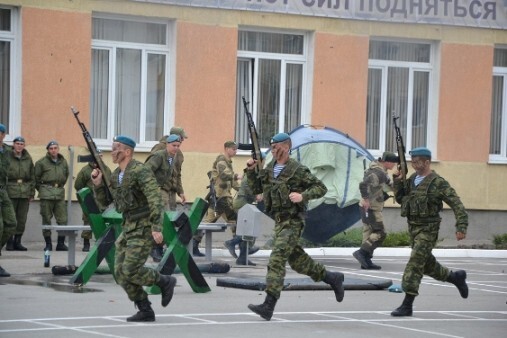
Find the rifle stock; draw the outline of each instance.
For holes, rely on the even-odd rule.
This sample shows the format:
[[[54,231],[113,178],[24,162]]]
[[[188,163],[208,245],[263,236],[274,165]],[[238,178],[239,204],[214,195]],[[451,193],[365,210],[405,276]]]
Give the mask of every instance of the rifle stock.
[[[208,171],[207,176],[208,174],[209,182],[209,186],[206,187],[210,189],[205,199],[206,200],[211,204],[212,208],[215,212],[215,217],[216,215],[217,201],[217,197],[216,195],[214,177],[213,179],[212,171]]]
[[[255,171],[258,173],[262,168],[262,159],[261,150],[259,142],[258,135],[252,115],[248,109],[248,103],[243,95],[242,99],[245,111],[247,118],[249,132],[252,143],[252,149],[251,151],[253,160],[256,160],[256,166]]]
[[[408,172],[408,168],[406,159],[405,154],[405,147],[401,133],[401,131],[397,124],[396,120],[399,119],[399,115],[397,118],[393,113],[393,120],[396,136],[396,140],[398,156],[399,159],[398,164],[398,170],[400,174],[400,177],[403,183],[403,187],[406,188],[407,184],[407,179],[406,177]]]
[[[75,118],[76,118],[77,122],[80,127],[88,149],[90,153],[91,162],[95,163],[102,173],[103,173],[102,178],[105,189],[106,195],[106,201],[108,206],[113,200],[112,195],[110,189],[110,177],[106,177],[106,167],[99,154],[98,149],[89,132],[84,124],[80,120],[78,116],[79,112],[73,107],[71,107],[71,111]]]

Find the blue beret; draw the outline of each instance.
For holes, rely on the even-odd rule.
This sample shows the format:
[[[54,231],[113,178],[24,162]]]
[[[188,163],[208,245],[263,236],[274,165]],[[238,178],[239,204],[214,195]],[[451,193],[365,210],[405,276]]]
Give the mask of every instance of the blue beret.
[[[168,144],[169,143],[176,142],[181,142],[181,140],[180,135],[174,134],[172,134],[168,136],[166,140]]]
[[[18,142],[25,143],[25,139],[21,136],[16,136],[18,137],[14,138],[13,143]]]
[[[132,139],[129,137],[121,135],[119,135],[114,138],[114,142],[118,142],[126,145],[132,148],[135,148],[136,144],[136,142]]]
[[[428,157],[431,158],[431,152],[428,148],[424,147],[419,147],[411,150],[409,153],[412,157],[420,156],[424,157]]]
[[[271,144],[282,142],[286,141],[286,140],[290,139],[290,136],[286,133],[278,133],[271,138],[270,143]]]
[[[58,145],[58,142],[56,140],[52,140],[47,144],[46,148],[48,151],[49,147],[56,145]]]
[[[0,132],[5,133],[6,132],[6,128],[5,125],[4,125],[0,123]]]

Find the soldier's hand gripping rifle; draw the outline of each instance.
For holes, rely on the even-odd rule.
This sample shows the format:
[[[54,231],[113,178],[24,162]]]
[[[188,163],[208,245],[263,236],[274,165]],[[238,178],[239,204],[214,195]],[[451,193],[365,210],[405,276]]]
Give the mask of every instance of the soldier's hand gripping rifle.
[[[102,173],[102,178],[104,186],[106,197],[106,204],[109,205],[113,200],[112,195],[110,189],[110,177],[107,177],[105,168],[106,167],[99,154],[97,147],[85,125],[80,120],[78,116],[79,112],[73,107],[71,107],[71,111],[75,118],[76,118],[77,122],[80,127],[88,149],[90,153],[91,162],[95,163]]]
[[[208,175],[209,180],[209,184],[210,185],[205,188],[209,188],[209,192],[205,198],[211,206],[214,211],[216,217],[217,201],[217,197],[215,187],[215,182],[212,173],[212,171],[208,171],[207,175]]]
[[[258,135],[252,115],[248,109],[248,103],[243,95],[242,99],[247,119],[248,126],[250,137],[252,143],[250,149],[252,153],[252,159],[256,160],[256,164],[255,171],[258,173],[262,168],[262,161],[261,150],[259,142]],[[241,149],[245,149],[246,148],[237,147]]]
[[[399,176],[403,183],[403,187],[406,192],[407,184],[407,179],[406,177],[408,172],[408,168],[405,155],[405,148],[403,140],[400,129],[397,124],[397,119],[399,119],[399,116],[397,117],[393,115],[393,120],[396,136],[396,140],[398,156],[399,160],[398,161],[398,168]]]

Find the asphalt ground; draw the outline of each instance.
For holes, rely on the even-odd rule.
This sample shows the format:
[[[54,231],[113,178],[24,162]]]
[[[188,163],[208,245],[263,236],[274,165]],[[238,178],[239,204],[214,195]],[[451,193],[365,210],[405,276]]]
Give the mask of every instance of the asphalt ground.
[[[203,274],[212,291],[200,295],[193,292],[182,274],[176,274],[178,281],[172,302],[165,308],[161,307],[159,294],[149,296],[157,319],[152,323],[127,323],[124,319],[137,311],[110,274],[95,274],[85,286],[78,287],[67,284],[71,276],[52,276],[51,269],[43,267],[43,251],[40,243],[29,247],[27,252],[1,251],[0,264],[13,276],[0,279],[0,338],[21,337],[274,337],[507,337],[507,252],[486,255],[460,251],[464,257],[439,257],[439,262],[452,269],[464,269],[468,272],[469,299],[462,299],[454,286],[425,277],[420,288],[420,296],[415,299],[413,317],[394,318],[389,313],[401,304],[404,294],[382,290],[360,290],[346,291],[343,303],[337,303],[331,290],[295,291],[283,291],[271,321],[265,321],[248,310],[248,303],[259,304],[264,300],[265,293],[258,291],[216,286],[216,279],[225,277],[246,278],[262,278],[266,275],[267,252],[261,251],[250,259],[259,264],[254,267],[237,266],[225,250],[214,250],[214,261],[231,263],[231,270],[226,274]],[[373,261],[382,266],[382,271],[362,270],[351,255],[330,255],[311,255],[330,270],[341,271],[349,278],[389,279],[399,285],[407,256],[378,256]],[[51,265],[65,265],[68,261],[66,252],[52,252]],[[81,262],[86,254],[76,251],[76,262]],[[288,269],[287,278],[303,277]],[[198,257],[197,263],[204,262]]]

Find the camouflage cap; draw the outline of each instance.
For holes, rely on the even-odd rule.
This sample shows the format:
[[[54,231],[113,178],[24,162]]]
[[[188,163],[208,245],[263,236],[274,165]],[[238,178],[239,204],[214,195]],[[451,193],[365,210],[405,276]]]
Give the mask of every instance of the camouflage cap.
[[[238,144],[234,141],[226,141],[224,144],[224,148],[237,148],[238,146]]]
[[[6,132],[6,128],[5,125],[4,125],[0,123],[0,131],[1,133],[5,133]]]
[[[383,162],[399,163],[399,158],[396,154],[392,152],[386,152],[388,151],[384,152],[380,160]]]
[[[113,141],[116,142],[118,142],[126,145],[132,148],[135,148],[136,144],[136,142],[132,139],[129,137],[121,135],[119,135],[115,137]]]
[[[419,147],[411,150],[409,153],[412,157],[420,156],[423,157],[427,157],[431,159],[431,152],[428,148],[424,147]]]
[[[49,147],[56,145],[58,146],[59,145],[57,141],[56,140],[52,140],[47,144],[46,148],[48,151]]]
[[[170,130],[170,134],[174,134],[178,135],[183,139],[189,138],[188,137],[186,133],[183,128],[174,126]]]

